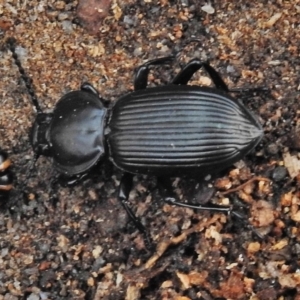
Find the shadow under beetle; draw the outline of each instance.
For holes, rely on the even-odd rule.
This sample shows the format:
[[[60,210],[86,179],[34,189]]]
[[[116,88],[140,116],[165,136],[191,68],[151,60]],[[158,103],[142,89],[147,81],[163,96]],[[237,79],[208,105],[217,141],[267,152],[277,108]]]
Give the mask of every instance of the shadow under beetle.
[[[223,170],[239,160],[252,150],[259,142],[263,135],[262,127],[251,112],[242,104],[241,100],[231,97],[227,86],[215,69],[205,62],[195,59],[190,61],[168,85],[148,88],[147,83],[150,66],[172,62],[173,56],[151,60],[139,67],[136,71],[134,82],[134,91],[120,98],[110,111],[104,106],[105,102],[90,84],[84,83],[79,90],[68,93],[59,100],[52,113],[42,113],[33,89],[30,78],[26,75],[15,52],[15,41],[9,38],[8,43],[16,64],[25,83],[37,112],[37,116],[32,129],[31,141],[36,157],[43,155],[51,157],[55,169],[72,183],[87,175],[93,168],[106,158],[110,159],[117,168],[121,169],[124,173],[120,183],[118,198],[139,231],[144,234],[149,242],[146,230],[128,205],[127,201],[132,187],[134,174],[148,174],[158,177],[158,182],[162,187],[163,198],[166,203],[197,209],[229,212],[232,208],[216,206],[201,206],[179,202],[175,199],[169,178],[177,176],[189,176],[197,174],[203,176]],[[199,68],[205,68],[216,88],[186,85]],[[237,212],[231,211],[238,217]]]
[[[10,192],[13,186],[13,184],[12,186],[13,180],[12,175],[9,169],[11,164],[11,162],[7,155],[4,151],[0,149],[0,206],[3,204],[8,200]]]

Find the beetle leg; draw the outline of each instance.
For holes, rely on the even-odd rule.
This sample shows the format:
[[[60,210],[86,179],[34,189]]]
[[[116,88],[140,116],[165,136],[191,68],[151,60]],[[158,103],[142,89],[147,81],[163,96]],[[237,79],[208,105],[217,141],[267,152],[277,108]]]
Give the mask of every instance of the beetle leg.
[[[153,65],[159,65],[171,62],[174,60],[175,56],[166,56],[168,57],[164,57],[156,59],[151,60],[142,65],[138,67],[135,73],[134,84],[134,90],[139,90],[144,89],[147,87],[148,75],[150,70],[149,67]]]
[[[124,173],[120,183],[118,197],[123,207],[126,211],[129,217],[134,224],[137,229],[143,234],[146,248],[151,249],[152,247],[152,242],[151,237],[150,237],[148,232],[144,226],[136,216],[128,204],[128,202],[129,194],[132,188],[133,182],[133,176],[135,175],[128,173]]]
[[[55,208],[56,208],[59,200],[59,198],[57,194],[57,186],[60,182],[60,176],[54,172],[56,171],[54,170],[53,169],[50,183],[49,198],[49,202],[52,207]]]
[[[206,205],[199,205],[192,203],[185,202],[185,203],[176,200],[176,197],[170,180],[165,178],[159,177],[157,183],[161,193],[163,197],[163,201],[168,204],[194,209],[201,210],[205,210],[218,212],[227,213],[231,214],[242,221],[243,223],[248,224],[245,220],[245,216],[238,212],[234,210],[233,210],[231,206],[227,206],[214,204]]]
[[[202,67],[204,68],[207,73],[208,73],[216,87],[217,88],[226,91],[228,91],[228,87],[219,74],[214,68],[209,65],[209,63],[200,61],[199,59],[194,59],[190,61],[189,61],[173,80],[172,83],[178,85],[186,85],[193,75]]]
[[[227,206],[212,204],[210,204],[210,206],[197,205],[193,204],[179,202],[177,201],[173,198],[165,198],[164,200],[167,204],[194,209],[200,210],[204,211],[205,210],[218,212],[231,214],[231,215],[235,217],[245,226],[251,230],[252,230],[252,232],[256,234],[258,238],[263,239],[263,238],[262,234],[258,231],[247,221],[246,216],[232,209],[231,207]]]
[[[83,91],[89,93],[93,95],[97,96],[104,105],[104,106],[108,106],[110,102],[111,101],[108,101],[104,99],[100,96],[98,91],[94,88],[94,86],[87,82],[83,82],[85,83],[82,83],[80,88],[82,92]]]
[[[95,95],[99,97],[99,93],[98,92],[90,83],[86,82],[82,83],[80,90],[81,89],[82,91],[86,91],[87,92]]]
[[[163,199],[167,204],[194,209],[205,211],[212,211],[226,213],[230,213],[232,212],[232,208],[229,206],[218,205],[214,204],[210,204],[209,206],[203,205],[198,205],[190,203],[185,203],[177,201],[173,198],[167,197]],[[234,213],[234,215],[238,217],[238,215]]]
[[[254,232],[258,237],[262,239],[264,237],[247,221],[246,216],[239,212],[232,209],[232,208],[233,207],[214,204],[210,204],[209,206],[203,205],[198,205],[191,203],[185,203],[177,201],[171,183],[171,181],[167,179],[159,177],[158,180],[158,186],[163,196],[163,201],[168,204],[183,207],[205,211],[211,211],[231,214],[231,215],[235,217],[240,221],[248,228]]]
[[[157,183],[158,181],[158,186],[163,196],[163,201],[168,204],[173,205],[190,208],[192,209],[205,210],[220,212],[230,213],[232,211],[231,207],[227,206],[211,204],[209,206],[203,205],[198,205],[191,203],[184,203],[176,200],[176,197],[172,187],[171,181],[167,179],[160,177],[159,177]]]

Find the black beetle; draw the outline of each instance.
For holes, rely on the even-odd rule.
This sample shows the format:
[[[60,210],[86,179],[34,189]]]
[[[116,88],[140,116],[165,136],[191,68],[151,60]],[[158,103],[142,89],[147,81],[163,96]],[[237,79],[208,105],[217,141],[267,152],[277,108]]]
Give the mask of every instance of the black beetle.
[[[132,220],[140,231],[145,234],[146,230],[127,204],[134,174],[147,174],[159,177],[158,183],[163,183],[164,202],[199,209],[210,209],[229,212],[229,207],[204,207],[176,201],[170,194],[172,190],[168,177],[199,175],[203,176],[223,170],[239,160],[252,150],[262,138],[263,132],[261,125],[249,110],[243,105],[241,101],[230,96],[228,88],[216,70],[207,63],[196,59],[191,60],[168,85],[148,88],[147,83],[150,66],[172,62],[173,56],[151,60],[139,67],[136,72],[134,82],[134,91],[122,96],[109,111],[105,106],[104,101],[90,84],[84,83],[79,90],[68,93],[60,99],[51,114],[42,113],[32,87],[31,80],[27,77],[15,52],[14,40],[10,39],[8,42],[17,66],[28,89],[37,112],[37,117],[33,126],[31,140],[36,156],[44,155],[52,158],[55,169],[72,183],[77,181],[86,175],[105,158],[109,158],[115,166],[124,172],[119,189],[119,199]],[[203,67],[211,78],[216,88],[187,85],[193,74]]]
[[[0,206],[7,201],[11,190],[13,186],[13,180],[12,175],[10,171],[10,168],[11,162],[7,155],[4,151],[0,149]]]

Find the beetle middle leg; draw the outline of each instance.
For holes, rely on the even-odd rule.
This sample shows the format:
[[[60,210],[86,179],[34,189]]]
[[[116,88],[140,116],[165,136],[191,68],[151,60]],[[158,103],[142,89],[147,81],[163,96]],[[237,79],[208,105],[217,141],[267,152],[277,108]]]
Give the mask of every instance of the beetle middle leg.
[[[146,248],[151,250],[152,246],[152,240],[148,232],[144,226],[139,219],[134,213],[128,204],[128,200],[130,191],[132,190],[133,182],[133,176],[135,175],[128,173],[124,173],[121,179],[120,185],[119,187],[118,198],[120,201],[123,207],[126,211],[130,219],[134,224],[137,229],[143,234]]]
[[[217,89],[220,89],[225,91],[229,91],[227,86],[217,71],[206,62],[201,61],[198,59],[194,59],[190,61],[184,66],[184,67],[177,75],[172,81],[173,84],[180,85],[186,85],[188,82],[192,77],[199,69],[203,67],[207,73],[208,73],[211,78]]]
[[[155,65],[159,65],[171,62],[175,59],[175,56],[166,56],[168,57],[164,57],[156,59],[151,60],[138,67],[135,73],[134,84],[134,90],[137,90],[146,89],[147,85],[148,78],[149,72],[150,71],[149,67]]]

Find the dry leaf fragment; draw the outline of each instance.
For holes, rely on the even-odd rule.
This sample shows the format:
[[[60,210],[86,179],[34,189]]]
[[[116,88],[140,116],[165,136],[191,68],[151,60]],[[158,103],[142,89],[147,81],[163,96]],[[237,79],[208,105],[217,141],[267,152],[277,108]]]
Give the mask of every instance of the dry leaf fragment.
[[[99,245],[98,244],[95,248],[94,250],[93,248],[92,254],[95,259],[98,258],[103,250],[103,248]]]
[[[255,280],[252,278],[245,277],[243,280],[245,286],[245,290],[249,293],[252,293],[254,284],[255,284]]]
[[[208,276],[209,275],[207,271],[202,271],[201,273],[193,271],[192,272],[188,274],[189,278],[191,284],[194,285],[198,286],[203,284],[206,280]]]
[[[91,287],[95,285],[95,281],[93,277],[89,277],[87,281],[87,285]]]
[[[272,27],[281,17],[282,15],[282,13],[277,13],[275,14],[266,22],[264,24],[265,27],[268,28]]]
[[[168,281],[164,281],[161,286],[161,288],[169,288],[173,286],[173,282],[170,280],[166,280]]]
[[[298,283],[294,280],[293,275],[294,274],[281,274],[278,278],[278,280],[280,284],[282,287],[291,288],[295,288],[297,284]]]
[[[58,245],[64,253],[65,252],[68,250],[69,243],[69,239],[63,235],[61,235],[57,237]]]
[[[294,194],[292,198],[291,213],[291,219],[296,222],[300,222],[300,217],[299,202],[299,198],[295,195]]]
[[[190,288],[190,280],[188,275],[180,272],[176,272],[176,274],[180,280],[182,285],[183,289],[187,289]]]
[[[243,280],[242,282],[242,279],[241,281],[242,275],[234,271],[230,274],[230,276],[227,282],[223,282],[220,284],[222,293],[225,298],[228,299],[242,299],[245,293]]]
[[[140,299],[141,293],[140,295],[141,291],[141,287],[138,285],[133,284],[135,283],[131,283],[127,288],[125,300],[136,300]]]
[[[292,179],[296,177],[300,172],[300,160],[296,157],[298,156],[291,156],[289,152],[283,154],[283,156],[284,164],[287,169],[289,174]]]
[[[122,11],[117,2],[114,0],[113,2],[112,9],[115,19],[118,20],[120,19],[122,15]]]
[[[202,5],[201,10],[207,13],[208,14],[212,14],[216,11],[215,10],[212,6],[210,2],[206,3],[203,7]]]
[[[259,242],[253,242],[249,244],[247,250],[249,253],[255,253],[259,251],[261,246]]]
[[[85,246],[81,244],[80,245],[72,246],[72,249],[76,250],[75,251],[74,256],[73,254],[73,259],[75,260],[79,260],[80,253],[81,254],[84,250]]]
[[[96,34],[99,30],[103,20],[108,14],[111,4],[111,0],[79,0],[78,6],[77,9],[77,15],[80,20],[85,28],[92,34]]]
[[[42,261],[40,264],[38,269],[42,271],[46,270],[47,269],[51,266],[51,262],[46,261]]]
[[[272,206],[269,202],[262,200],[258,200],[260,201],[254,202],[254,203],[251,210],[252,219],[255,224],[255,226],[260,227],[262,227],[270,225],[275,219]]]
[[[33,261],[33,255],[26,255],[23,257],[23,261],[25,265],[30,265]]]
[[[283,195],[282,194],[281,200],[280,202],[282,206],[291,206],[292,202],[292,196],[293,196],[291,192],[287,193]]]
[[[232,183],[228,177],[223,177],[225,178],[220,178],[216,180],[214,186],[218,189],[222,189],[227,190],[231,188],[232,187]]]
[[[283,248],[288,245],[288,240],[286,239],[284,239],[280,241],[271,247],[271,250],[279,250]]]

